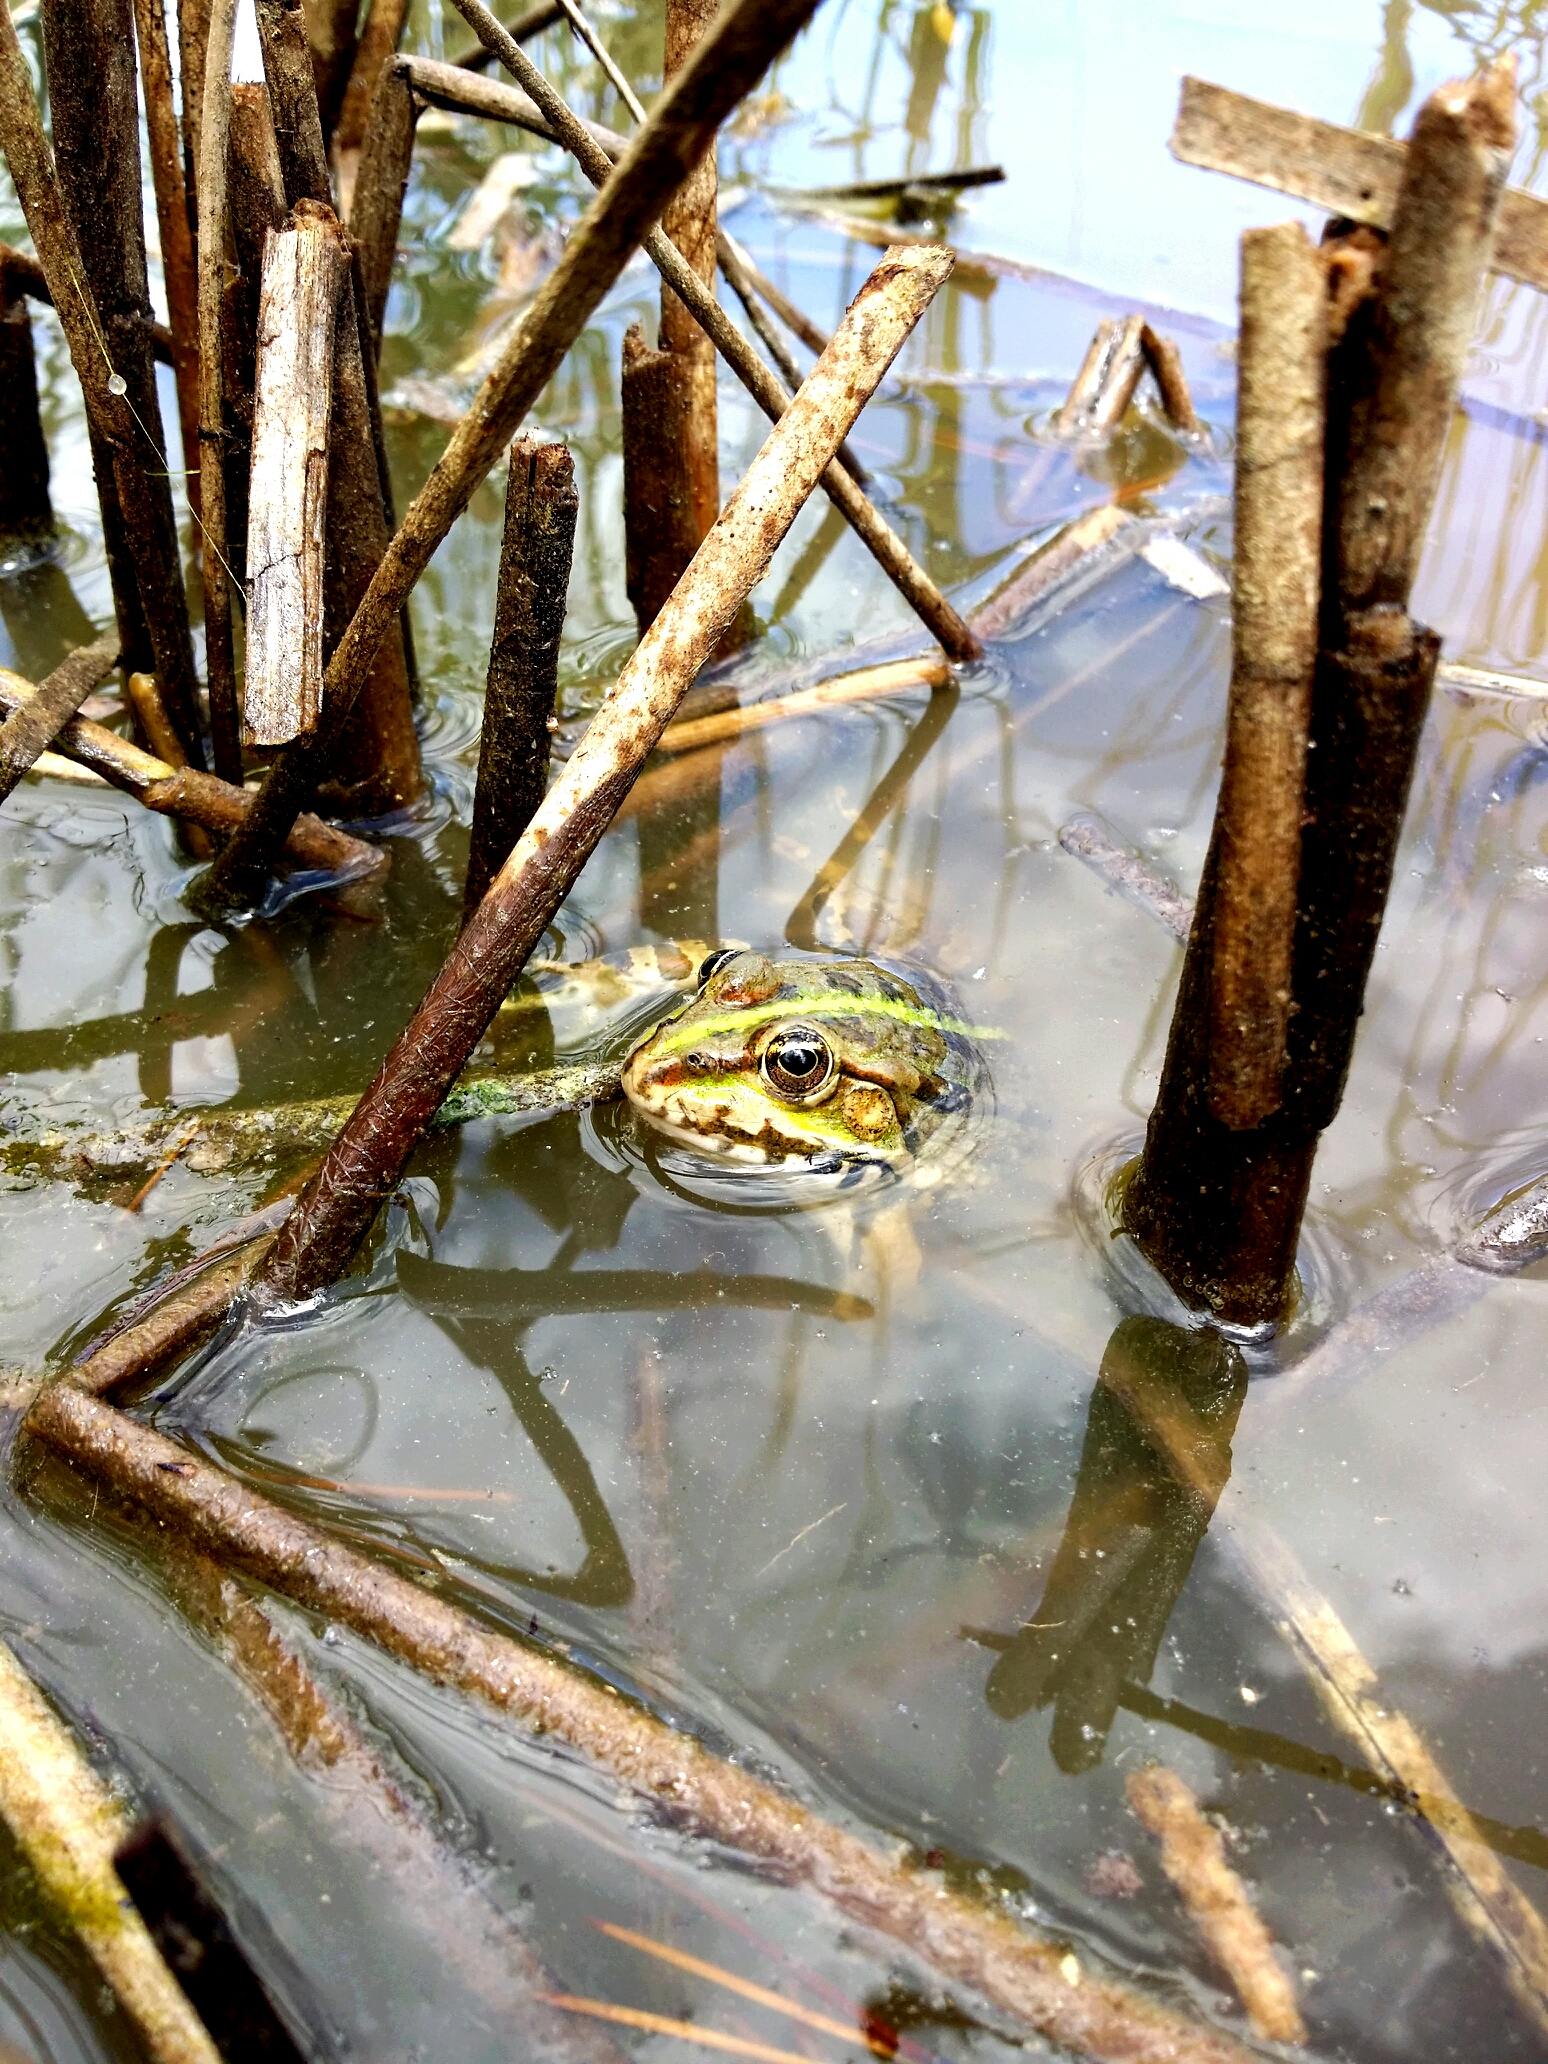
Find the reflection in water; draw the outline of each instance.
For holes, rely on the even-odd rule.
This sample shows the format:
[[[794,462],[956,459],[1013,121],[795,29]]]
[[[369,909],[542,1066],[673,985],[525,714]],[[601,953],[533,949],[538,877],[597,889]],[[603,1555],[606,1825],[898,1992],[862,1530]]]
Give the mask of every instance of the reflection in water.
[[[1099,1763],[1127,1681],[1147,1684],[1167,1625],[1230,1471],[1230,1443],[1246,1388],[1247,1370],[1239,1350],[1211,1330],[1185,1330],[1162,1320],[1138,1315],[1124,1320],[1110,1340],[1092,1397],[1074,1497],[1061,1543],[1037,1610],[1011,1640],[990,1673],[985,1697],[1002,1719],[1016,1720],[1033,1707],[1056,1706],[1049,1746],[1059,1767],[1072,1776]]]

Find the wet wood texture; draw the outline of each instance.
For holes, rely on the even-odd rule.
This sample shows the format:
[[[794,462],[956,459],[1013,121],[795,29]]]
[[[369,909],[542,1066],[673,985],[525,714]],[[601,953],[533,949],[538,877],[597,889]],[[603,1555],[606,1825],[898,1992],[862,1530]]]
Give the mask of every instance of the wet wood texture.
[[[517,439],[511,449],[494,628],[487,677],[463,914],[470,917],[534,815],[546,792],[560,647],[578,511],[573,462],[566,446],[542,443],[529,434]]]
[[[265,248],[260,305],[249,509],[247,581],[247,661],[243,701],[245,737],[256,745],[277,745],[314,728],[320,710],[323,666],[324,538],[336,315],[347,264],[340,230],[331,215],[309,204],[286,229],[270,235]]]
[[[206,662],[213,758],[220,778],[240,785],[243,775],[233,627],[233,552],[245,570],[247,466],[250,462],[251,374],[249,370],[240,480],[234,497],[240,513],[239,546],[234,546],[229,511],[233,498],[232,412],[228,407],[229,330],[235,290],[227,265],[230,210],[229,142],[233,97],[230,75],[236,0],[216,0],[206,27],[205,55],[209,76],[201,99],[202,121],[196,190],[198,241],[197,302],[199,341],[199,463],[204,542],[202,565],[205,609]],[[256,303],[252,333],[256,349]]]
[[[200,514],[198,289],[193,234],[184,170],[182,141],[173,97],[173,74],[163,0],[133,0],[146,126],[168,311],[186,487],[194,515]]]
[[[0,801],[4,800],[40,755],[52,745],[59,732],[114,664],[119,650],[116,632],[71,653],[38,687],[36,695],[0,723]]]
[[[54,520],[50,491],[50,462],[40,414],[33,330],[25,293],[13,288],[8,269],[0,289],[0,540],[44,543],[53,532]]]

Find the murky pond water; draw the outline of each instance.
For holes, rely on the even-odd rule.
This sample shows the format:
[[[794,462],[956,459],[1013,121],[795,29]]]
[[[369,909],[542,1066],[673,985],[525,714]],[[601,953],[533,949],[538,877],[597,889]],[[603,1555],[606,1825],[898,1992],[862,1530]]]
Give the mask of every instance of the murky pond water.
[[[568,962],[682,939],[876,955],[951,984],[988,1067],[969,1153],[854,1197],[684,1180],[621,1110],[471,1125],[422,1149],[353,1276],[312,1313],[223,1336],[143,1403],[151,1417],[278,1499],[779,1775],[815,1805],[1243,2028],[1124,1797],[1125,1775],[1160,1754],[1234,1830],[1230,1848],[1297,1971],[1315,2054],[1374,2060],[1548,2055],[1415,1820],[1366,1786],[1281,1628],[1285,1605],[1226,1536],[1271,1528],[1337,1613],[1538,1908],[1548,1888],[1541,1345],[1548,1277],[1483,1278],[1434,1323],[1348,1324],[1548,1164],[1548,723],[1540,299],[1496,281],[1466,384],[1417,605],[1457,659],[1526,676],[1522,695],[1438,691],[1347,1100],[1316,1165],[1300,1320],[1277,1350],[1184,1372],[1230,1492],[1212,1531],[1175,1499],[1112,1370],[1188,1354],[1139,1316],[1159,1301],[1102,1222],[1101,1178],[1138,1138],[1156,1085],[1179,954],[1174,936],[1059,845],[1060,828],[1084,815],[1191,892],[1212,816],[1230,646],[1224,597],[1191,594],[1140,548],[1161,533],[1227,565],[1234,235],[1287,205],[1171,164],[1164,145],[1179,70],[1400,134],[1416,98],[1470,61],[1483,18],[1459,10],[951,7],[831,0],[722,156],[738,237],[821,322],[835,321],[875,252],[768,190],[1000,159],[1010,173],[952,221],[969,263],[936,302],[853,440],[892,518],[942,585],[972,599],[1060,522],[1119,493],[1144,520],[1095,581],[1040,613],[951,688],[830,710],[652,767],[563,911],[548,948]],[[990,2056],[1019,2039],[826,1908],[649,1825],[604,1782],[343,1633],[278,1606],[276,1620],[436,1835],[393,1846],[336,1771],[294,1756],[197,1604],[198,1574],[56,1464],[38,1464],[0,1509],[0,1629],[136,1800],[162,1802],[210,1856],[321,2056],[469,2058],[598,2046],[583,2023],[514,2024],[503,1980],[423,1924],[479,1894],[513,1919],[564,1990],[821,2059],[861,2052],[863,2026],[895,2029],[910,2057]],[[431,798],[390,836],[394,869],[376,922],[307,901],[225,932],[200,926],[178,899],[191,871],[168,829],[103,790],[33,778],[0,814],[4,1122],[119,1124],[147,1106],[254,1106],[360,1088],[422,992],[458,925],[504,481],[479,492],[414,597]],[[382,366],[402,506],[579,201],[558,156],[469,120],[423,121]],[[15,1181],[1,1194],[5,1361],[57,1366],[113,1312],[265,1195],[262,1181],[177,1164],[131,1215],[124,1195]],[[575,450],[582,512],[562,674],[566,718],[589,711],[634,642],[623,586],[617,370],[623,329],[656,300],[639,262],[608,300],[535,416]],[[920,648],[902,606],[825,507],[811,507],[755,596],[761,634],[730,670],[746,694]],[[1074,454],[1039,435],[1101,315],[1141,305],[1178,340],[1210,437],[1193,452],[1144,421],[1104,453]],[[73,532],[58,564],[0,581],[7,661],[37,676],[110,610],[78,417],[57,338],[48,343],[57,501]],[[34,2060],[132,2055],[134,2045],[7,1869],[0,2039]],[[643,1952],[620,1929],[709,1961],[856,2030],[848,2046]],[[556,1005],[504,1040],[506,1060],[624,1045],[628,1027]],[[1532,8],[1486,27],[1521,50],[1528,114],[1518,179],[1536,178],[1539,31]],[[660,8],[617,4],[601,16],[613,49],[648,88]],[[590,114],[619,111],[556,31],[534,47]],[[726,484],[760,443],[760,422],[721,385]],[[496,157],[513,200],[478,242],[457,228]],[[462,49],[461,23],[423,5],[405,47]],[[621,2044],[665,2057],[678,2038],[616,2029]]]

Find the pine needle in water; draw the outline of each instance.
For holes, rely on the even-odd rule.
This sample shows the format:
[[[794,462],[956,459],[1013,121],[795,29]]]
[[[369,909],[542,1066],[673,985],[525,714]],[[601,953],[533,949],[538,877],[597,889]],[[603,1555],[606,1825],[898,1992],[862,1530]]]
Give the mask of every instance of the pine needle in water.
[[[603,1933],[675,1967],[719,1985],[759,2005],[846,2041],[867,2040],[859,2028],[799,2005],[710,1962],[699,1959],[614,1923],[594,1922]]]
[[[546,2005],[654,2033],[674,2036],[690,2043],[721,2050],[768,2064],[812,2064],[811,2058],[801,2053],[784,2050],[661,2015],[608,2002],[564,1994],[535,1993],[534,1997]]]

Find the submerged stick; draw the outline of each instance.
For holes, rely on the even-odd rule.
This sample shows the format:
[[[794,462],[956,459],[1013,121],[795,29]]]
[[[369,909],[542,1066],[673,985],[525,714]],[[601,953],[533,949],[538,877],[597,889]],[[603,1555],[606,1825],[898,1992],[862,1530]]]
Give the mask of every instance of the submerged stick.
[[[493,1705],[520,1725],[575,1750],[701,1839],[724,1846],[831,1900],[842,1912],[914,1950],[945,1976],[970,1987],[1071,2053],[1119,2064],[1247,2064],[1238,2043],[1082,1965],[1068,1948],[873,1847],[550,1655],[484,1628],[469,1615],[329,1538],[220,1470],[68,1383],[47,1386],[32,1408],[25,1427],[94,1478],[235,1568],[357,1632],[440,1682]]]
[[[237,908],[258,898],[291,823],[327,766],[373,660],[415,582],[618,275],[659,210],[737,100],[813,13],[819,0],[737,0],[668,89],[573,236],[397,531],[326,672],[323,718],[313,738],[292,743],[271,768],[252,817],[207,877],[203,899],[210,910]]]
[[[1179,162],[1228,174],[1303,199],[1337,217],[1385,230],[1394,220],[1409,145],[1386,137],[1344,128],[1267,104],[1193,77],[1184,77],[1170,149]],[[1493,270],[1548,292],[1548,200],[1513,186],[1503,194],[1495,245],[1488,261]]]
[[[53,745],[60,731],[114,665],[120,646],[116,632],[72,652],[37,688],[36,693],[12,712],[0,726],[0,802],[4,801],[41,754]]]
[[[224,836],[237,830],[255,801],[245,790],[195,768],[174,766],[138,748],[103,726],[75,715],[56,736],[51,749],[87,767],[156,813],[176,817]],[[306,814],[297,818],[285,851],[290,865],[359,879],[385,872],[389,858],[381,849]],[[39,692],[34,685],[10,670],[0,668],[0,710],[13,711],[26,706]]]
[[[230,77],[237,0],[213,0],[209,17],[197,186],[199,385],[199,452],[201,511],[206,546],[202,561],[205,610],[206,658],[213,755],[217,776],[238,786],[243,778],[232,620],[232,581],[226,474],[228,439],[225,361],[226,263],[232,87]]]
[[[835,462],[825,474],[821,486],[951,659],[964,662],[982,655],[980,641],[848,474]],[[771,421],[779,421],[791,398],[673,245],[657,228],[644,235],[644,248],[664,278]],[[600,186],[610,173],[606,152],[544,76],[506,36],[481,0],[454,0],[460,12],[497,51],[502,61],[533,98],[553,133],[570,149],[589,179]]]
[[[173,97],[172,67],[163,0],[134,0],[135,23],[152,175],[171,337],[185,481],[190,507],[196,519],[201,513],[198,434],[200,390],[197,276],[177,117]]]
[[[464,922],[471,916],[543,800],[546,791],[560,647],[578,510],[572,457],[564,445],[543,444],[527,433],[514,442],[510,456],[505,519],[464,897]]]
[[[303,202],[284,231],[269,236],[265,247],[260,304],[248,525],[247,663],[243,699],[244,729],[254,745],[278,745],[315,728],[323,692],[324,518],[327,502],[336,315],[347,264],[341,232],[332,212]]]
[[[823,359],[756,457],[674,594],[639,647],[494,883],[293,1214],[264,1272],[263,1291],[270,1302],[308,1296],[333,1280],[369,1227],[406,1158],[603,833],[688,687],[751,591],[844,436],[952,268],[949,254],[908,249],[888,256],[858,295]]]
[[[1254,1907],[1244,1883],[1226,1859],[1220,1831],[1205,1818],[1192,1791],[1175,1772],[1154,1761],[1131,1773],[1124,1786],[1129,1806],[1161,1846],[1162,1865],[1217,1963],[1226,1971],[1247,2010],[1255,2032],[1265,2040],[1299,2045],[1307,2038],[1292,1981],[1276,1955],[1273,1938]]]
[[[0,1813],[63,1924],[79,1939],[155,2064],[220,2064],[220,2055],[156,1947],[114,1870],[113,1858],[127,1831],[121,1810],[8,1647],[0,1643]]]
[[[1236,1130],[1256,1125],[1279,1106],[1289,1016],[1309,720],[1318,647],[1327,335],[1327,268],[1298,222],[1242,236],[1232,612],[1232,667],[1225,758],[1216,816],[1217,872],[1211,964],[1209,1102],[1215,1116]]]

